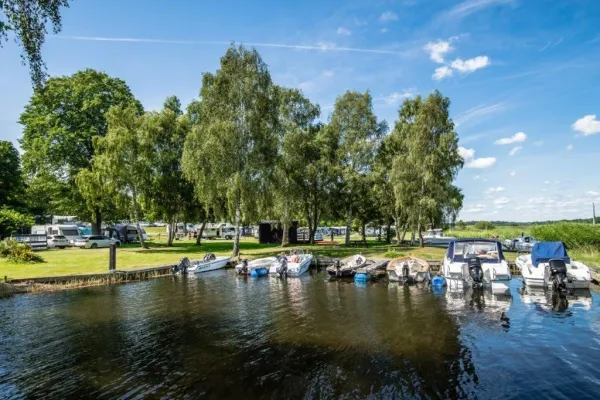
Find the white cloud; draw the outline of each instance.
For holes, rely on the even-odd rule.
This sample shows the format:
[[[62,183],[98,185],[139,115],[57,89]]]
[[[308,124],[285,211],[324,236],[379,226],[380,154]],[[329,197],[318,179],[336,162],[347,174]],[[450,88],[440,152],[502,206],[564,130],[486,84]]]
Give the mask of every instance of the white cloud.
[[[458,58],[451,63],[451,67],[456,70],[462,73],[468,73],[473,72],[479,69],[485,68],[491,64],[490,59],[486,56],[477,56],[477,57],[465,60]]]
[[[539,147],[543,145],[545,143],[541,140],[539,140],[534,142],[533,141],[533,145]]]
[[[445,55],[453,50],[453,48],[450,43],[450,41],[444,41],[440,40],[436,42],[429,42],[424,46],[424,50],[429,54],[431,60],[437,63],[444,63],[444,59]]]
[[[413,97],[414,95],[413,91],[405,89],[402,93],[398,92],[394,92],[384,98],[387,103],[390,104],[395,104],[402,100],[406,98]]]
[[[523,132],[517,132],[517,133],[510,137],[506,138],[502,138],[495,141],[494,144],[500,145],[504,145],[524,142],[527,138],[527,135]]]
[[[503,192],[505,191],[505,188],[501,186],[497,186],[499,187],[493,187],[488,189],[483,193],[487,194]]]
[[[472,178],[475,180],[479,180],[481,178],[480,175],[476,175]]]
[[[432,77],[433,79],[437,80],[441,80],[445,78],[450,77],[454,74],[451,68],[447,66],[443,66],[438,68],[437,67]]]
[[[465,212],[470,213],[479,213],[485,210],[485,205],[481,204],[477,204],[465,209]]]
[[[511,200],[506,197],[501,197],[495,200],[494,199],[494,204],[499,205],[503,205],[509,203],[510,201]]]
[[[388,29],[386,28],[381,28],[380,30],[380,34],[381,32],[382,34],[388,32]]]
[[[503,209],[504,207],[504,205],[496,205],[495,208],[498,209]]]
[[[512,170],[514,171],[511,171],[510,176],[514,176],[513,177],[516,175],[516,171]]]
[[[522,146],[518,146],[514,147],[514,148],[510,150],[509,155],[509,156],[513,156],[517,154],[522,148]]]
[[[398,20],[398,15],[391,11],[386,11],[381,14],[379,19],[380,19],[381,22],[389,22]]]
[[[455,123],[457,126],[465,123],[471,119],[475,117],[479,117],[498,112],[504,110],[506,107],[505,103],[500,102],[500,103],[493,104],[488,106],[484,105],[481,105],[471,108],[464,112],[458,115],[454,119]]]
[[[323,76],[328,77],[332,77],[334,74],[334,72],[330,70],[327,70],[323,71]]]
[[[581,132],[584,136],[588,136],[600,133],[600,121],[598,121],[596,115],[587,115],[577,120],[571,127],[576,131]]]
[[[305,81],[298,84],[298,88],[302,90],[303,91],[309,91],[315,87],[315,83],[311,81]]]
[[[573,150],[574,146],[571,144],[570,144],[566,146],[566,150],[569,151]]]
[[[458,151],[462,158],[464,159],[466,168],[481,169],[489,168],[495,164],[497,158],[491,157],[479,158],[475,158],[475,150],[462,147],[458,147]]]
[[[340,35],[346,36],[350,36],[352,32],[350,30],[343,27],[339,27],[337,30],[337,34]]]
[[[588,190],[587,195],[592,196],[600,196],[600,192],[593,191],[589,191]]]
[[[463,18],[484,8],[500,4],[504,4],[511,3],[513,0],[466,0],[454,6],[445,12],[442,16],[448,18]]]
[[[551,182],[547,180],[545,181],[544,182],[545,185],[549,185]]]

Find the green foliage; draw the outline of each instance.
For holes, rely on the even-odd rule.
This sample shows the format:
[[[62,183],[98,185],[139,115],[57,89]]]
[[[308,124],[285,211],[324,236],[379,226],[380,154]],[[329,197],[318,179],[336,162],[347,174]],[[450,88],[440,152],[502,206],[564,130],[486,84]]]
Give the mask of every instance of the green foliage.
[[[15,263],[39,263],[44,262],[43,258],[37,254],[34,253],[30,245],[26,243],[20,243],[13,239],[6,239],[0,242],[0,257],[5,258],[10,262]]]
[[[478,221],[474,226],[475,229],[482,230],[491,230],[495,229],[495,227],[491,222],[487,221]]]
[[[29,64],[32,83],[37,87],[41,87],[46,77],[45,66],[41,54],[41,49],[45,39],[47,23],[51,23],[55,34],[59,32],[61,28],[60,7],[69,7],[68,0],[0,0],[0,48],[7,38],[9,33],[13,34],[17,43],[23,48],[22,61]]]
[[[198,121],[185,141],[183,160],[183,172],[194,184],[199,199],[208,206],[218,210],[217,204],[223,194],[227,200],[227,215],[234,220],[236,228],[240,226],[243,215],[248,220],[256,219],[262,206],[270,201],[269,187],[275,172],[273,160],[277,158],[279,124],[276,91],[273,86],[268,68],[256,51],[232,45],[221,59],[220,69],[214,74],[204,73],[199,109],[193,118]],[[233,254],[239,254],[239,230],[236,229]]]
[[[458,221],[457,221],[455,225],[455,229],[461,230],[465,230],[467,227],[466,223],[464,221],[460,220]]]
[[[450,100],[436,91],[423,100],[420,96],[405,100],[399,110],[399,117],[389,139],[388,150],[393,156],[390,175],[396,197],[397,206],[405,216],[407,222],[421,234],[423,227],[429,224],[436,226],[455,219],[462,205],[463,195],[453,182],[458,172],[462,167],[463,161],[458,152],[458,137],[454,129],[454,124],[449,117]]]
[[[50,201],[46,203],[38,202],[36,214],[56,214],[79,215],[82,219],[94,222],[98,227],[102,221],[102,213],[114,209],[111,196],[100,189],[104,187],[96,174],[87,174],[85,178],[76,179],[77,174],[83,170],[91,170],[91,164],[95,155],[94,138],[106,136],[108,127],[105,115],[112,106],[133,104],[138,111],[142,111],[142,105],[135,100],[129,88],[123,80],[113,78],[102,72],[87,69],[68,76],[50,78],[42,88],[35,91],[20,118],[24,133],[21,143],[23,151],[23,168],[28,178],[29,186],[37,186],[31,190],[38,193],[51,193]]]
[[[35,221],[31,216],[27,215],[6,207],[2,207],[0,210],[0,236],[8,235],[18,233],[21,229],[29,227],[33,225]]]
[[[404,257],[406,254],[402,252],[398,252],[397,250],[392,248],[388,248],[388,249],[384,254],[385,257],[391,259],[402,257]]]
[[[0,140],[0,205],[8,205],[13,206],[22,204],[23,191],[25,186],[23,180],[21,169],[20,157],[18,151],[11,142]]]
[[[582,248],[593,246],[596,247],[600,246],[600,226],[582,223],[572,223],[563,222],[547,225],[536,225],[532,227],[532,233],[537,240],[544,241],[561,241],[565,243],[569,249]]]

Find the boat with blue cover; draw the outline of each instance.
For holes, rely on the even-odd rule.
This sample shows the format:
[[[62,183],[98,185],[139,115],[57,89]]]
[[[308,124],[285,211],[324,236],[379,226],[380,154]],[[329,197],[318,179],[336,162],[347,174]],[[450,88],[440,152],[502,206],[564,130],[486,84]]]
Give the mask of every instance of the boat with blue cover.
[[[588,289],[592,279],[590,269],[584,264],[580,262],[572,260],[569,256],[565,244],[561,242],[537,242],[533,247],[531,254],[519,255],[515,261],[517,266],[520,270],[526,285],[534,287],[550,287],[558,289]]]
[[[236,273],[239,275],[248,275],[254,277],[267,276],[270,266],[276,261],[276,257],[267,257],[249,261],[246,259],[244,260],[235,267]]]

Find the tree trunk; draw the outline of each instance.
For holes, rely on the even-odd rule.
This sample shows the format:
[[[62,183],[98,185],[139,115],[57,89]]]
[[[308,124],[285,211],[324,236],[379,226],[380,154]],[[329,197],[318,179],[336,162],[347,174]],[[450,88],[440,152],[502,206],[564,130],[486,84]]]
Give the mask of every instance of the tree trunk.
[[[419,240],[419,247],[421,248],[425,247],[424,246],[422,231],[422,225],[420,221],[419,222],[417,227],[417,231]]]
[[[175,233],[175,224],[174,220],[170,219],[167,225],[167,247],[171,247],[173,245],[173,241]]]
[[[347,247],[350,243],[350,238],[352,219],[352,210],[350,207],[347,214],[346,227],[345,240],[345,244]]]
[[[236,201],[235,210],[235,233],[233,247],[233,257],[238,257],[240,252],[239,250],[240,235],[241,213],[241,203],[240,194],[238,193]]]
[[[363,223],[361,229],[362,240],[365,241],[366,241],[366,224]]]
[[[282,240],[281,247],[287,247],[289,244],[289,224],[284,222],[282,225]]]
[[[314,244],[314,240],[316,232],[317,228],[318,230],[319,215],[318,210],[318,206],[316,203],[313,208],[313,226],[312,239],[311,244]]]
[[[145,243],[144,240],[141,227],[139,223],[139,206],[137,200],[137,192],[134,190],[132,190],[133,211],[136,227],[137,232],[141,247],[144,249],[148,248]]]
[[[202,223],[198,232],[197,233],[196,241],[196,245],[201,245],[201,240],[203,232],[207,223],[207,222],[206,218]]]
[[[95,235],[101,235],[102,233],[102,215],[101,211],[99,207],[94,207],[93,215],[94,219],[93,223],[92,224],[92,234]]]
[[[389,245],[391,242],[391,224],[388,223],[387,226],[386,239],[386,241]]]
[[[401,237],[401,241],[404,242],[406,234],[408,230],[409,225],[407,224],[406,223],[403,227],[403,232]]]

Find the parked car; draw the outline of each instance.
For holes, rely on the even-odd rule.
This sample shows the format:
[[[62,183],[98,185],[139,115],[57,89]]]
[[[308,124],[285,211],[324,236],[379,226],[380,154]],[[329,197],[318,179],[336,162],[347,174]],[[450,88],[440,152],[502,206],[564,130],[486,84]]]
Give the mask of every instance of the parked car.
[[[49,249],[52,248],[58,248],[62,249],[66,248],[69,244],[69,241],[66,236],[60,235],[48,235],[47,238],[47,246]]]
[[[74,243],[74,247],[87,248],[93,248],[110,247],[110,243],[115,243],[118,247],[122,243],[118,240],[113,238],[108,238],[107,236],[93,235],[89,235],[76,240]]]

